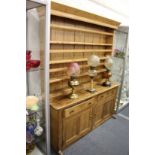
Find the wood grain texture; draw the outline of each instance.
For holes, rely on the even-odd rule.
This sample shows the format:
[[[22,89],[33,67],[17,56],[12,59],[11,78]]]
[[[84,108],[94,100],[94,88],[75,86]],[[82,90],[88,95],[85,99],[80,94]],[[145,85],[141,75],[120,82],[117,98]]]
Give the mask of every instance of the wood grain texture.
[[[67,105],[65,106],[61,109],[55,109],[51,107],[52,111],[51,116],[51,126],[52,146],[56,151],[63,150],[70,145],[75,142],[83,136],[85,135],[103,123],[107,120],[111,118],[114,113],[114,109],[116,93],[117,93],[118,85],[117,86],[109,88],[104,89],[103,87],[101,88],[105,91],[99,91],[101,92],[95,94],[91,94],[91,97],[83,98],[81,98],[81,100],[75,102],[76,101],[70,100],[70,104],[71,102],[73,103],[74,102],[74,104]]]
[[[117,90],[119,84],[113,83],[111,87],[104,87],[98,84],[103,80],[103,72],[105,72],[104,64],[106,56],[111,56],[113,49],[113,44],[114,30],[117,29],[120,23],[112,20],[70,7],[55,2],[51,2],[50,46],[50,56],[49,73],[50,81],[49,79],[50,93],[51,125],[51,144],[54,149],[58,152],[60,152],[83,136],[90,132],[93,129],[97,127],[111,117],[114,112],[115,103]],[[69,98],[69,94],[71,93],[71,89],[68,85],[69,77],[67,74],[67,69],[68,65],[73,62],[77,62],[80,67],[80,75],[76,77],[80,83],[80,85],[76,87],[76,92],[79,96],[79,98],[73,100]],[[97,91],[93,94],[88,92],[90,85],[90,78],[88,74],[88,57],[93,54],[99,56],[100,60],[100,65],[96,68],[97,72],[97,75],[94,80],[94,86]]]
[[[50,79],[49,82],[50,84],[62,81],[67,80],[69,80],[70,77],[66,76],[68,75],[63,76],[63,75],[58,78],[54,78],[56,77]],[[89,76],[89,74],[87,73],[82,73],[84,74],[80,74],[80,75],[76,77],[79,78],[80,78],[84,76]],[[106,71],[106,69],[100,69],[102,70],[98,70],[97,73],[102,73]]]
[[[93,98],[91,99],[86,101],[81,104],[78,105],[68,109],[64,110],[64,115],[63,124],[64,128],[63,135],[63,148],[64,148],[72,143],[78,139],[82,136],[89,132],[92,128],[92,118],[93,112],[92,105],[94,104],[94,100]]]
[[[50,64],[58,64],[65,63],[78,62],[83,62],[84,60],[84,62],[88,60],[88,58],[81,58],[79,59],[69,59],[61,60],[57,60],[53,61],[55,60],[51,61],[50,60]],[[100,57],[100,60],[104,60],[107,58],[105,57]]]
[[[56,16],[72,19],[85,22],[87,23],[94,24],[102,26],[109,27],[114,29],[118,29],[117,28],[120,24],[120,23],[113,20],[108,19],[108,18],[103,17],[84,11],[74,8],[58,3],[55,2],[51,2],[51,14]]]
[[[105,92],[114,88],[118,87],[118,84],[117,83],[113,83],[111,87],[104,87],[99,85],[98,86],[96,82],[94,87],[97,91],[94,93],[93,94],[88,92],[89,91],[85,91],[89,88],[90,83],[86,83],[84,87],[83,85],[83,89],[78,92],[79,98],[72,100],[69,98],[67,94],[72,91],[70,90],[72,89],[68,89],[61,92],[62,91],[58,91],[58,94],[63,94],[65,94],[65,96],[61,97],[61,95],[60,96],[58,95],[58,98],[59,99],[55,98],[53,99],[55,100],[52,100],[52,96],[53,96],[51,93],[50,97],[51,101],[52,101],[50,105],[55,109],[58,110],[69,107],[75,105],[77,104],[75,103],[81,102],[95,96]],[[111,97],[110,93],[109,92],[107,93],[106,102]]]
[[[71,45],[87,45],[96,46],[94,45],[101,46],[111,46],[113,45],[108,43],[104,43],[96,42],[92,43],[92,38],[90,38],[94,35],[89,34],[87,35],[85,35],[85,40],[88,42],[79,42],[65,41],[50,41],[51,44],[56,44]]]
[[[100,34],[104,35],[113,36],[113,33],[106,32],[97,30],[93,30],[86,28],[76,27],[68,26],[64,26],[53,24],[51,24],[51,28],[54,29],[59,29],[63,30],[74,31],[79,34],[84,33],[82,32],[89,33],[99,34],[102,35]]]
[[[92,52],[107,53],[112,52],[112,50],[110,49],[94,49],[92,48],[88,49],[84,49],[84,46],[80,46],[76,45],[78,46],[75,45],[75,49],[66,49],[68,50],[63,49],[59,49],[55,50],[53,49],[49,52],[52,53],[57,53],[55,54],[62,53],[68,53],[66,52],[71,53],[69,52],[78,53],[83,53],[90,52],[94,53]],[[80,58],[82,57],[81,55]]]

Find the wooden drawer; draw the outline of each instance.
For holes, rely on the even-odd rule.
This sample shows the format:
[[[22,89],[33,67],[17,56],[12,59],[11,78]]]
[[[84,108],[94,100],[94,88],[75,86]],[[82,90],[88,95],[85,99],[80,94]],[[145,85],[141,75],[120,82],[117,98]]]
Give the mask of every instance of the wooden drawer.
[[[111,100],[115,97],[117,89],[114,89],[110,90],[104,93],[99,95],[98,98],[98,102],[107,102]]]
[[[99,95],[98,98],[98,102],[105,100],[106,96],[106,93],[103,93]]]
[[[105,93],[107,97],[111,97],[110,96],[114,97],[116,93],[116,89],[112,89],[106,92]]]
[[[100,94],[98,97],[98,102],[100,103],[104,103],[111,100],[111,99],[114,97],[106,93],[102,93],[104,94]]]
[[[64,116],[65,118],[75,114],[87,108],[88,108],[93,105],[94,101],[94,98],[90,99],[81,103],[78,105],[72,107],[64,110]]]

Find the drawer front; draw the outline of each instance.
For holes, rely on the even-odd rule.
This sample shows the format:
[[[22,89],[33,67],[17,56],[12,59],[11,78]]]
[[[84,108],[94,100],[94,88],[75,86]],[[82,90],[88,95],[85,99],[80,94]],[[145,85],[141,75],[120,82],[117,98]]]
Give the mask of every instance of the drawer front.
[[[65,118],[75,114],[87,108],[88,108],[93,105],[94,101],[94,98],[90,99],[81,103],[78,105],[72,107],[64,110],[64,116]]]
[[[100,102],[104,101],[106,97],[106,93],[102,93],[104,94],[100,94],[98,97],[98,102]]]
[[[110,96],[114,97],[116,93],[116,89],[117,91],[116,87],[115,89],[112,89],[106,92],[105,93],[107,97],[111,97]]]
[[[115,95],[116,95],[117,89],[115,89],[117,88],[113,89],[103,93],[104,94],[100,94],[98,97],[98,102],[107,102],[113,99],[114,99]]]

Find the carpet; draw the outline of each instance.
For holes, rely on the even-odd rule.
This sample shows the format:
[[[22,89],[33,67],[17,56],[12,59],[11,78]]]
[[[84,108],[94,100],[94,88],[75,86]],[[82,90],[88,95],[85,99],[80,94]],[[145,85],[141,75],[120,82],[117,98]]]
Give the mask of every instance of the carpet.
[[[64,155],[128,155],[129,153],[129,121],[126,119],[122,118],[122,117],[117,115],[115,120],[113,118],[109,120],[102,125],[97,128],[90,133],[85,136],[75,143],[70,146],[66,149],[64,151]],[[52,155],[55,155],[54,151],[53,153],[52,151]]]
[[[128,117],[129,117],[129,105],[128,105],[121,111],[120,112],[120,113]]]

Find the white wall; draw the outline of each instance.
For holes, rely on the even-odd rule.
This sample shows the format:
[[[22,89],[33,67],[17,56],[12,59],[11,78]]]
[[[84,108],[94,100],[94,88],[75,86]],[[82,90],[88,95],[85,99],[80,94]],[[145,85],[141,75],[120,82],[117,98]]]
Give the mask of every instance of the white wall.
[[[129,24],[129,15],[128,4],[128,0],[50,0],[52,1],[60,3],[83,10],[89,12],[102,16],[115,20],[121,22],[121,26],[128,26]]]

